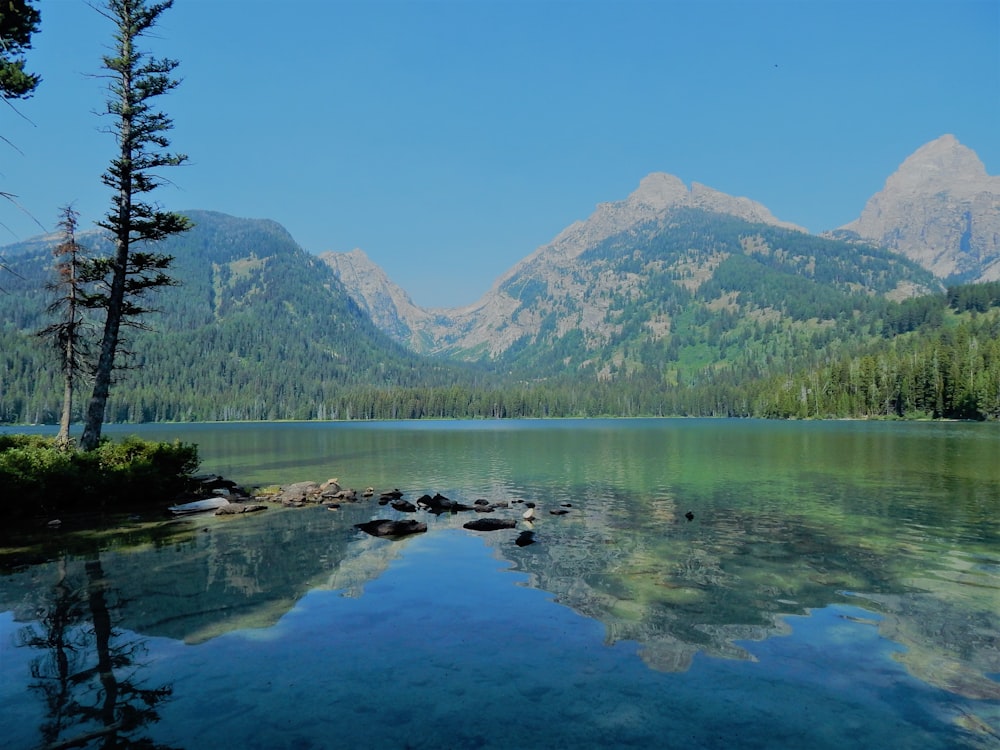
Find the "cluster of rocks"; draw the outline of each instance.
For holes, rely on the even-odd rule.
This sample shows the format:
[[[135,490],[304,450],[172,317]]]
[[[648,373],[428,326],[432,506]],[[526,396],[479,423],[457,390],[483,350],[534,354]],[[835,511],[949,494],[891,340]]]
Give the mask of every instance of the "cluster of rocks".
[[[404,499],[399,489],[379,495],[379,505],[388,505],[399,512],[412,513],[422,510],[435,515],[446,513],[474,512],[480,514],[488,514],[500,509],[507,509],[524,501],[516,500],[508,502],[491,502],[485,499],[478,499],[471,505],[452,500],[438,493],[421,495],[414,503]],[[399,537],[427,531],[427,524],[413,520],[377,519],[354,526],[359,529],[375,536],[386,537]],[[485,532],[517,528],[518,519],[506,517],[480,517],[463,523],[463,528]],[[521,531],[515,542],[518,546],[527,546],[535,542],[533,530]],[[522,519],[530,527],[535,519],[535,503],[524,503],[527,509],[522,514]],[[552,515],[565,515],[571,505],[567,503],[557,509],[549,510]]]
[[[357,502],[359,493],[355,489],[342,488],[336,478],[328,480],[322,484],[310,481],[298,482],[281,488],[277,494],[271,495],[258,496],[258,499],[265,499],[286,507],[302,507],[309,504],[318,504],[333,508],[339,507],[340,502]],[[371,497],[374,493],[374,489],[370,488],[361,493],[363,497]]]
[[[388,506],[399,513],[413,513],[423,511],[436,515],[465,512],[487,514],[502,509],[509,509],[523,500],[496,502],[480,499],[468,504],[450,499],[439,493],[422,495],[414,501],[407,500],[399,489],[377,492],[372,486],[362,490],[342,487],[336,477],[321,483],[309,481],[296,483],[283,487],[275,494],[257,496],[255,500],[265,500],[287,507],[302,507],[313,504],[336,510],[346,503],[355,503],[377,498],[378,506]],[[427,531],[427,524],[416,520],[401,520],[386,518],[378,518],[354,526],[360,530],[377,537],[400,537]],[[513,518],[492,518],[480,517],[462,524],[464,528],[479,531],[492,531],[517,528],[518,520]],[[515,541],[521,547],[534,542],[534,531],[528,530],[521,533]],[[528,502],[522,517],[529,526],[535,518],[535,504]],[[565,515],[568,511],[569,503],[549,512],[554,515]]]
[[[299,482],[280,488],[274,493],[265,492],[252,495],[236,483],[216,475],[194,477],[195,485],[193,492],[180,499],[186,500],[168,508],[177,515],[214,510],[216,515],[229,515],[266,510],[269,504],[277,504],[286,507],[302,507],[309,504],[320,504],[335,510],[343,502],[353,502],[374,496],[374,491],[371,487],[359,494],[356,490],[342,488],[336,479],[331,479],[321,484],[311,481]],[[401,497],[402,493],[397,490],[393,497]]]
[[[265,503],[277,504],[286,507],[302,507],[315,504],[335,511],[346,503],[355,503],[377,498],[377,505],[388,506],[400,513],[415,513],[421,510],[433,514],[470,512],[482,515],[502,509],[508,509],[524,501],[494,502],[479,498],[470,505],[452,500],[438,493],[422,495],[414,502],[404,499],[402,490],[396,489],[377,493],[372,486],[361,491],[341,486],[337,478],[331,478],[322,483],[304,481],[281,487],[274,493],[251,496],[235,483],[217,476],[200,478],[203,494],[209,498],[171,507],[175,513],[215,510],[216,515],[229,515],[259,511],[268,507]],[[427,524],[419,521],[381,518],[354,525],[360,530],[377,537],[400,537],[427,531]],[[478,531],[493,531],[517,528],[518,519],[506,517],[480,517],[463,524],[463,528]],[[521,517],[529,529],[520,533],[515,542],[519,547],[534,543],[534,533],[530,528],[536,518],[536,505],[527,501]],[[553,515],[566,515],[571,504],[566,503],[548,512]]]

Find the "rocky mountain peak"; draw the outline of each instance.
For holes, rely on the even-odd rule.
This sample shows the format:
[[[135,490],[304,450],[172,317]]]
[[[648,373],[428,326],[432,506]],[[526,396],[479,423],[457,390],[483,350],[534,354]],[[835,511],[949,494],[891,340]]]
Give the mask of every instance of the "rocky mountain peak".
[[[611,236],[648,222],[663,219],[670,210],[677,208],[696,208],[729,215],[749,221],[802,231],[801,227],[777,219],[765,206],[748,198],[731,196],[695,182],[689,189],[679,177],[655,171],[643,178],[638,187],[625,200],[598,204],[593,214],[584,221],[577,221],[565,229],[550,243],[542,246],[498,280],[497,286],[522,270],[525,265],[534,263],[539,255],[569,259]]]
[[[841,228],[866,240],[881,244],[914,260],[943,279],[962,282],[983,281],[1000,279],[1000,177],[990,175],[976,153],[948,133],[916,149],[887,180],[883,188],[868,201],[859,218]]]
[[[732,196],[694,181],[689,189],[679,177],[664,173],[656,172],[648,175],[641,180],[638,188],[621,203],[601,204],[598,209],[599,214],[602,208],[607,212],[631,216],[640,221],[649,218],[652,213],[657,219],[672,208],[689,207],[730,215],[749,221],[803,231],[801,227],[779,220],[763,205],[748,198]]]
[[[688,195],[688,190],[682,180],[675,176],[660,172],[656,172],[648,175],[641,180],[637,189],[629,195],[625,202],[627,204],[647,206],[656,210],[663,210],[672,206],[683,204]]]
[[[973,150],[961,144],[954,135],[946,134],[922,146],[904,161],[895,173],[887,179],[886,188],[927,192],[932,192],[942,189],[952,189],[965,192],[984,180],[989,180],[985,166]]]
[[[475,303],[461,308],[429,310],[419,308],[358,249],[349,253],[326,253],[321,256],[336,272],[350,293],[381,329],[419,351],[486,351],[493,355],[499,354],[521,337],[535,335],[539,322],[532,311],[517,315],[523,305],[521,285],[513,284],[521,291],[511,292],[511,281],[529,279],[537,286],[545,286],[549,295],[571,295],[585,290],[575,288],[571,279],[580,255],[613,236],[638,229],[649,223],[663,221],[676,208],[693,208],[733,216],[747,221],[803,231],[800,227],[779,220],[764,206],[748,198],[734,197],[697,183],[689,188],[679,177],[655,171],[643,178],[636,189],[623,200],[598,204],[588,219],[572,223],[550,242],[538,248],[497,280],[489,291]],[[602,320],[607,311],[585,308],[583,316]]]

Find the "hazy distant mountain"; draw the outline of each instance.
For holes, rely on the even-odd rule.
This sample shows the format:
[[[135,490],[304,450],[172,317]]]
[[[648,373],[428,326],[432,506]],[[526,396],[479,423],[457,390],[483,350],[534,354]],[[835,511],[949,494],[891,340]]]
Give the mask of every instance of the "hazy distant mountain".
[[[930,275],[886,252],[814,237],[795,225],[777,220],[765,206],[745,198],[736,198],[695,183],[689,190],[677,177],[655,172],[642,180],[637,190],[623,201],[600,204],[588,220],[576,222],[504,274],[480,300],[470,306],[421,315],[394,303],[391,313],[424,349],[472,359],[524,356],[533,347],[567,352],[565,361],[588,361],[588,352],[626,346],[624,342],[668,341],[678,329],[679,304],[705,306],[712,300],[690,301],[706,282],[733,270],[738,261],[725,262],[734,255],[747,259],[751,265],[771,267],[773,272],[794,277],[779,292],[789,292],[802,283],[816,285],[816,296],[835,292],[849,310],[852,294],[907,296],[936,287]],[[742,307],[728,296],[742,290],[748,298],[753,290],[733,287],[719,292],[716,310],[782,309],[780,298]],[[361,294],[372,311],[394,297],[381,280],[375,290],[358,281],[346,284],[351,292]],[[625,324],[622,315],[642,322],[634,329]],[[624,357],[607,350],[602,356],[610,361]],[[742,269],[752,275],[760,269]]]
[[[805,231],[793,224],[780,221],[764,206],[747,198],[731,196],[695,182],[690,189],[677,177],[662,173],[652,173],[642,180],[638,188],[623,201],[600,204],[588,220],[575,222],[548,244],[541,247],[500,278],[479,301],[463,308],[427,309],[416,306],[407,294],[360,250],[343,253],[324,252],[320,257],[334,269],[358,304],[369,313],[380,329],[419,352],[461,352],[474,358],[483,352],[493,357],[505,350],[516,340],[532,331],[532,325],[510,319],[519,304],[507,291],[506,281],[539,264],[562,266],[570,264],[575,256],[608,237],[663,217],[674,208],[696,208],[740,218],[752,222]]]
[[[1000,176],[988,175],[983,164],[974,151],[964,146],[952,135],[945,135],[917,149],[887,180],[883,189],[869,200],[858,219],[840,228],[840,232],[851,233],[863,239],[883,245],[916,261],[939,277],[949,282],[991,281],[1000,279]]]

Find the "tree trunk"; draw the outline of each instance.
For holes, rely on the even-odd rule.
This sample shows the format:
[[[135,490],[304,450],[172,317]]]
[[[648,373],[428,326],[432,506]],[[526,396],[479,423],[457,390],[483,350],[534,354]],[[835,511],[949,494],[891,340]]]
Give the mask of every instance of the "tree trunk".
[[[70,440],[70,435],[69,435],[72,411],[74,384],[73,372],[67,372],[64,383],[64,396],[59,431],[57,435],[57,444],[64,446],[68,445]]]
[[[85,423],[80,445],[83,450],[88,451],[95,449],[100,441],[106,406],[112,378],[122,316],[126,267],[128,255],[128,244],[118,237],[117,243],[116,260],[107,310],[107,314],[95,376],[93,390],[85,417]]]

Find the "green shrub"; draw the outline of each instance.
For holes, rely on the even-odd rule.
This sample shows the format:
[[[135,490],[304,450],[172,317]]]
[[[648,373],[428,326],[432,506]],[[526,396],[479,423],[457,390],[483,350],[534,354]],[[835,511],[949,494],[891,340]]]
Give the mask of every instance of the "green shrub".
[[[54,438],[23,435],[0,435],[0,501],[7,506],[8,516],[19,517],[70,511],[99,511],[164,503],[172,500],[190,487],[192,474],[199,465],[197,446],[176,441],[172,443],[146,441],[136,437],[128,437],[116,443],[105,438],[95,451],[87,452],[59,446]]]

